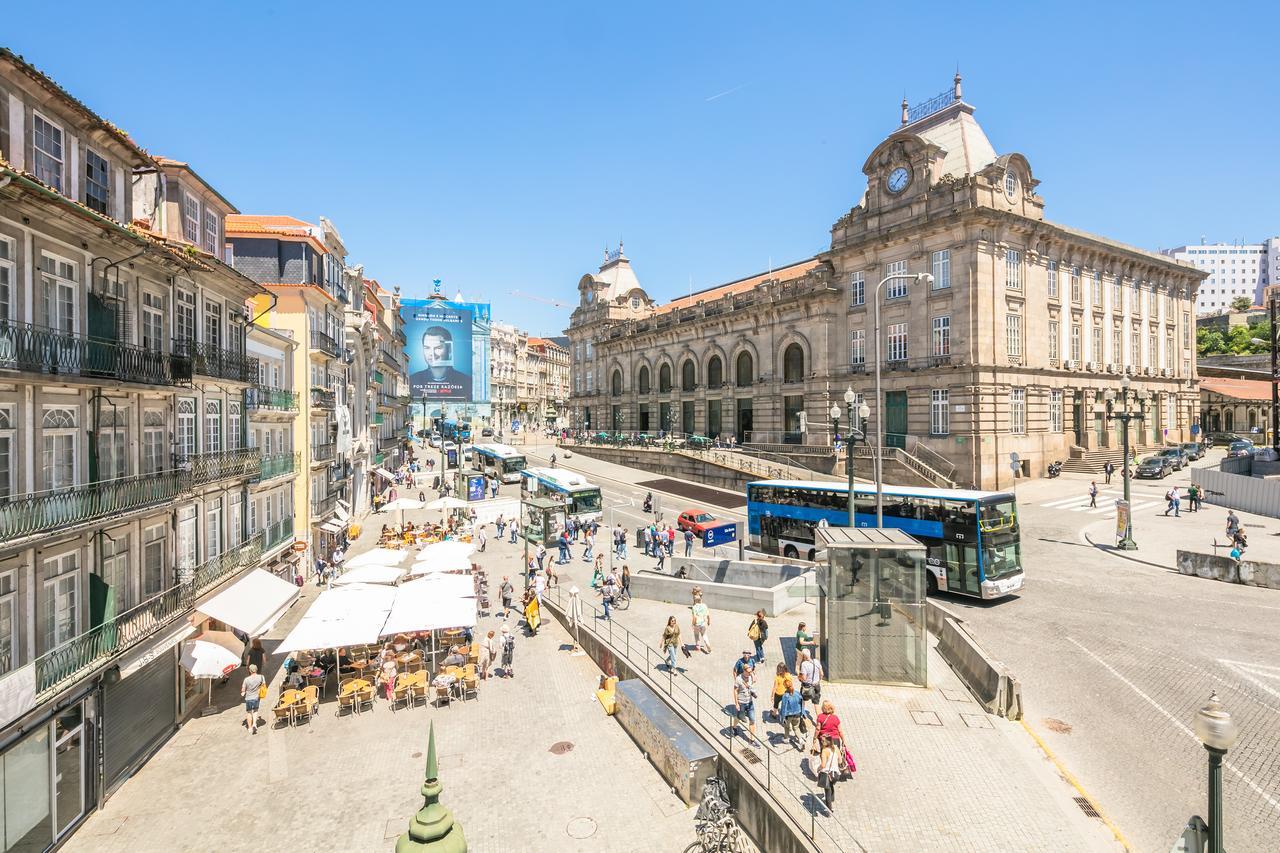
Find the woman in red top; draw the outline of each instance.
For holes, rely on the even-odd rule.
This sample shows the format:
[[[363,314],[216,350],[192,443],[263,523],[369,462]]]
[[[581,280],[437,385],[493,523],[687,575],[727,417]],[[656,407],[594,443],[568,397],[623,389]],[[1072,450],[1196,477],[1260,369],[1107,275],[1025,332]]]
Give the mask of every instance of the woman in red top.
[[[824,700],[821,706],[821,710],[816,719],[816,725],[812,749],[815,754],[822,738],[838,738],[841,744],[848,743],[843,733],[840,718],[835,714],[833,703],[829,700]]]

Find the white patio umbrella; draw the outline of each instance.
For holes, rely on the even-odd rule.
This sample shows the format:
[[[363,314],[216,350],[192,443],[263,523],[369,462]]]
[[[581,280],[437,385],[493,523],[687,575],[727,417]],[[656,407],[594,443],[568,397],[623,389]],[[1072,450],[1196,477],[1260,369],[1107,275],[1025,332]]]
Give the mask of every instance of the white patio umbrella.
[[[418,559],[414,562],[419,562],[429,559],[452,557],[462,559],[467,558],[476,551],[475,543],[464,542],[457,540],[447,540],[428,545],[420,549]]]
[[[409,569],[409,575],[414,577],[438,573],[471,573],[471,564],[468,558],[446,555],[442,555],[417,562]]]
[[[415,499],[409,498],[399,498],[381,507],[385,511],[394,511],[398,510],[400,513],[400,525],[402,529],[404,525],[404,511],[420,509],[424,507],[424,503]]]
[[[373,565],[364,565],[348,571],[333,581],[334,587],[360,583],[383,584],[394,584],[404,575],[404,569],[397,566]]]
[[[401,564],[408,555],[409,551],[384,548],[376,548],[370,551],[345,561],[344,568],[348,570],[365,566],[396,566]]]
[[[452,497],[441,497],[426,504],[426,509],[436,509],[445,510],[449,509],[462,508],[468,505],[466,501]]]
[[[222,631],[207,631],[183,643],[180,660],[181,664],[193,677],[206,679],[208,683],[208,706],[211,706],[211,687],[213,679],[226,677],[241,665],[245,645],[233,633]]]

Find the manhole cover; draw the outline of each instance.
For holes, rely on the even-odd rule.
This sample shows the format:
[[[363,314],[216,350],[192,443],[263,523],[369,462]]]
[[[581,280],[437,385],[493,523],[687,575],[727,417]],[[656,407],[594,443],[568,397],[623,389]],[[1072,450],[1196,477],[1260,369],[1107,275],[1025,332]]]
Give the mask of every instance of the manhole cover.
[[[922,711],[918,710],[910,712],[913,720],[917,725],[928,726],[942,726],[942,722],[936,713],[929,711]]]
[[[1070,734],[1072,731],[1072,726],[1066,722],[1053,718],[1045,718],[1043,722],[1046,728],[1053,732],[1061,734]]]
[[[578,839],[585,839],[591,837],[597,831],[597,823],[592,819],[588,817],[579,817],[571,820],[566,827],[566,832],[571,838]]]
[[[761,759],[755,751],[749,748],[744,747],[739,749],[738,753],[743,760],[749,764],[757,764],[761,763]]]
[[[574,743],[566,741],[562,741],[554,744],[549,748],[549,752],[556,755],[561,755],[566,753],[574,748]],[[589,836],[574,836],[584,838]]]

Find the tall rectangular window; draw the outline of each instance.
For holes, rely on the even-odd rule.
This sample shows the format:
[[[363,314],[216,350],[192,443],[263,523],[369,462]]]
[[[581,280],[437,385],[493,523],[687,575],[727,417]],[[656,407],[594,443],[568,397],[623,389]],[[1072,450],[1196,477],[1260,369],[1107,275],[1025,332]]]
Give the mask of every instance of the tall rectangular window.
[[[206,205],[204,213],[204,217],[203,248],[208,252],[216,257],[218,253],[219,235],[219,225],[217,213]]]
[[[13,495],[15,476],[14,454],[16,435],[12,406],[2,406],[0,410],[0,500],[6,500]]]
[[[887,282],[887,287],[886,299],[902,298],[906,296],[908,284],[906,278],[896,278]],[[893,262],[886,267],[886,276],[905,276],[907,272],[907,260]]]
[[[222,451],[222,433],[221,402],[216,400],[208,400],[206,404],[206,417],[205,452]]]
[[[1157,336],[1154,334],[1149,334],[1148,339],[1148,347],[1144,364],[1148,367],[1154,367],[1158,366]]]
[[[1191,336],[1191,326],[1188,312],[1182,312],[1182,346],[1184,350],[1190,348]]]
[[[1048,357],[1052,366],[1057,366],[1060,359],[1060,329],[1058,320],[1050,320],[1048,323]]]
[[[86,161],[85,204],[91,209],[105,215],[109,214],[109,166],[105,159],[92,150],[86,150]]]
[[[851,273],[850,282],[850,306],[857,306],[863,305],[865,300],[865,282],[864,273],[860,272]]]
[[[175,323],[174,336],[175,340],[190,342],[195,340],[195,296],[193,292],[179,289],[175,291]]]
[[[1071,302],[1079,304],[1081,301],[1081,292],[1080,269],[1078,266],[1072,266],[1070,273]]]
[[[1006,342],[1008,359],[1013,363],[1021,363],[1023,352],[1023,328],[1021,314],[1009,313],[1006,317]]]
[[[16,656],[18,649],[16,603],[15,572],[0,573],[0,673],[10,672],[17,664]]]
[[[1026,434],[1026,393],[1024,388],[1012,388],[1009,395],[1009,431],[1013,434]]]
[[[16,280],[15,273],[15,241],[0,235],[0,321],[14,319],[13,291]]]
[[[930,435],[944,436],[949,434],[949,391],[945,389],[932,389],[931,394],[930,419]]]
[[[142,593],[144,599],[162,592],[166,585],[166,557],[167,525],[162,524],[146,528],[143,532]]]
[[[932,252],[931,262],[933,279],[932,289],[937,290],[950,288],[950,253],[948,249]]]
[[[229,401],[227,408],[227,439],[226,443],[228,449],[238,449],[241,443],[240,439],[242,430],[242,404],[238,401]]]
[[[39,263],[41,307],[44,324],[65,334],[74,334],[77,330],[78,280],[78,268],[73,261],[42,252]]]
[[[861,365],[865,364],[865,330],[859,329],[851,332],[850,351],[850,365]]]
[[[206,301],[204,316],[205,323],[204,342],[211,347],[222,347],[222,305],[216,302]]]
[[[1079,324],[1072,324],[1071,329],[1070,350],[1071,360],[1078,364],[1082,361],[1081,354],[1081,328]]]
[[[1049,260],[1047,264],[1047,294],[1049,298],[1057,299],[1059,295],[1058,282],[1058,262],[1055,260]]]
[[[1112,345],[1112,351],[1109,363],[1117,365],[1123,362],[1122,352],[1122,332],[1121,327],[1117,326],[1113,328]]]
[[[145,291],[142,295],[142,337],[141,341],[143,348],[152,353],[159,353],[164,351],[164,328],[163,297]]]
[[[932,318],[932,355],[936,357],[950,356],[950,319],[949,314]]]
[[[43,603],[43,638],[42,652],[48,651],[74,638],[79,632],[79,592],[80,588],[79,551],[74,551],[44,560],[42,565],[44,581],[42,593]]]
[[[1021,252],[1014,250],[1006,250],[1006,285],[1009,289],[1022,290],[1022,267]]]
[[[41,434],[42,444],[41,449],[42,489],[59,489],[75,485],[77,466],[78,410],[71,407],[46,406],[43,413]]]
[[[32,127],[33,131],[33,147],[34,173],[37,179],[59,192],[63,192],[63,130],[37,113],[33,113]]]
[[[1165,341],[1165,362],[1164,367],[1172,371],[1174,364],[1173,354],[1174,346],[1174,341],[1172,333],[1167,333]]]
[[[176,451],[179,455],[186,456],[194,455],[197,451],[196,436],[196,402],[194,398],[180,398],[176,402]]]
[[[1130,338],[1129,367],[1134,368],[1140,367],[1140,332],[1133,331]]]
[[[184,193],[183,198],[183,226],[185,239],[195,245],[200,245],[201,229],[200,201],[192,195]]]
[[[908,358],[907,327],[906,323],[890,324],[888,328],[888,356],[887,361],[904,361]]]
[[[1114,279],[1113,283],[1112,308],[1112,312],[1119,313],[1122,309],[1122,294],[1123,290],[1122,283],[1122,276],[1117,274]]]
[[[1103,330],[1100,326],[1094,325],[1091,331],[1092,344],[1091,361],[1098,363],[1103,362]]]
[[[1049,398],[1049,428],[1050,432],[1061,433],[1063,428],[1063,398],[1061,390],[1051,390]]]
[[[206,550],[207,558],[213,558],[219,556],[222,552],[223,532],[222,498],[216,498],[208,502],[206,521]]]
[[[1098,308],[1101,308],[1103,304],[1103,297],[1102,276],[1101,272],[1094,271],[1092,282],[1092,293],[1093,305]]]

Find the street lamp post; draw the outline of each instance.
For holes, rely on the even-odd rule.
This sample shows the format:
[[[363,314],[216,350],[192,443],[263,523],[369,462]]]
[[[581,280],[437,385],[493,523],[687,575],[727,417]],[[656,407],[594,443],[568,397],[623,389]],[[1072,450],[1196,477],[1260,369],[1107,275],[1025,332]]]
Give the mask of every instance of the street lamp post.
[[[1220,702],[1215,690],[1205,706],[1197,712],[1194,723],[1195,733],[1209,754],[1208,803],[1208,826],[1209,834],[1208,853],[1223,853],[1222,778],[1222,765],[1224,757],[1237,738],[1237,730],[1230,714]]]
[[[1131,472],[1129,462],[1129,423],[1134,420],[1141,421],[1145,420],[1145,405],[1143,400],[1137,398],[1136,391],[1133,396],[1138,404],[1138,411],[1131,411],[1128,406],[1131,389],[1131,377],[1126,373],[1121,381],[1120,404],[1120,412],[1111,411],[1113,401],[1107,400],[1107,421],[1119,420],[1122,425],[1122,471],[1124,499],[1128,515],[1124,534],[1117,547],[1122,550],[1137,550],[1138,546],[1132,536]]]
[[[1274,292],[1269,299],[1270,341],[1253,338],[1250,343],[1270,346],[1271,362],[1271,412],[1270,423],[1272,448],[1280,456],[1280,331],[1277,327],[1278,306],[1280,300]]]
[[[881,385],[882,359],[880,297],[880,291],[885,283],[894,280],[912,280],[928,284],[932,284],[933,276],[928,273],[903,274],[889,275],[880,280],[875,289],[874,309],[875,359],[875,382],[877,430],[877,441],[874,468],[876,487],[876,506],[877,528],[883,528],[883,479],[882,466],[884,425],[883,404]]]

